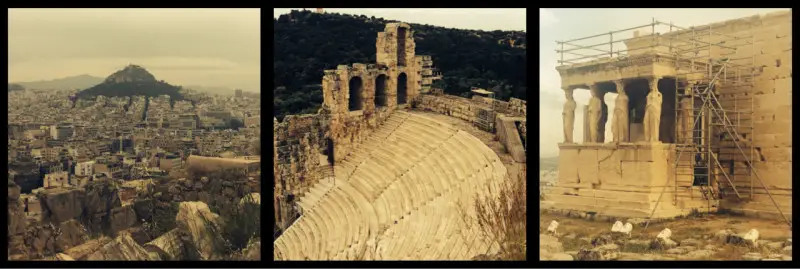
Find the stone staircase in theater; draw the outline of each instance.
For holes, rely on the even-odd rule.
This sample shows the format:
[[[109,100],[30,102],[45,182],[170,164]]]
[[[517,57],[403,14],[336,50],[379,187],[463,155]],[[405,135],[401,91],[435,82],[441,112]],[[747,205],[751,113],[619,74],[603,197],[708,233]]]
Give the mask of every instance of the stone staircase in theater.
[[[497,251],[497,244],[490,245],[478,231],[476,224],[465,222],[461,212],[474,216],[474,198],[490,195],[488,189],[495,189],[507,179],[506,168],[495,153],[482,142],[468,133],[423,115],[397,110],[371,137],[334,166],[335,178],[324,179],[310,189],[300,201],[304,214],[274,242],[274,260],[469,260],[480,254]]]

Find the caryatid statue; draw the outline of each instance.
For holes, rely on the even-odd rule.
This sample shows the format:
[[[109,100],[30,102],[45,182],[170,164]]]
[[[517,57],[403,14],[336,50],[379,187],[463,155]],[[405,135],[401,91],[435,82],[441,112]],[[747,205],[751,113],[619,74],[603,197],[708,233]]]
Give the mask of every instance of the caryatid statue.
[[[612,120],[612,124],[613,142],[628,142],[628,137],[629,122],[628,107],[629,99],[625,92],[624,87],[624,82],[621,80],[617,80],[613,82],[615,82],[618,95],[615,101],[615,108],[613,114]]]
[[[693,129],[694,119],[693,114],[694,114],[691,96],[683,96],[680,100],[678,105],[680,109],[680,114],[678,120],[678,140],[682,143],[690,143],[693,136]],[[694,85],[689,84],[685,87],[687,92],[691,91]]]
[[[596,84],[590,85],[590,89],[592,96],[589,101],[588,110],[589,130],[590,142],[594,143],[599,142],[599,126],[601,117],[602,107],[602,102],[600,98],[600,93],[598,89]]]
[[[647,96],[647,100],[645,110],[644,121],[645,141],[650,142],[659,142],[659,137],[662,100],[662,94],[658,90],[658,82],[660,78],[656,77],[649,80],[650,90],[649,94]]]
[[[573,89],[569,89],[565,88],[566,101],[564,105],[562,115],[563,119],[564,143],[573,143],[573,134],[575,118],[575,111],[577,104],[573,96]]]

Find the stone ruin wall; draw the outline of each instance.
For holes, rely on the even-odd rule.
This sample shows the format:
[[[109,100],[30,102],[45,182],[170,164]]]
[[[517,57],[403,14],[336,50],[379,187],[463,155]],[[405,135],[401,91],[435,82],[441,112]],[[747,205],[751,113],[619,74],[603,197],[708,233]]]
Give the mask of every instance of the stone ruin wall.
[[[433,112],[461,119],[471,123],[477,123],[479,111],[488,111],[491,101],[495,103],[495,112],[505,114],[509,116],[526,117],[526,101],[512,97],[509,102],[479,96],[475,96],[471,99],[452,95],[434,95],[424,94],[415,99],[414,105],[415,109]]]
[[[398,76],[402,73],[407,74],[407,84],[408,102],[413,97],[411,88],[417,83],[412,80],[408,67],[382,68],[377,68],[363,64],[353,64],[353,67],[341,66],[336,71],[328,70],[323,78],[323,89],[324,105],[330,112],[330,132],[329,137],[334,141],[334,161],[342,160],[350,150],[368,138],[372,131],[379,127],[390,115],[392,111],[398,108],[397,97]],[[362,110],[349,111],[350,93],[350,80],[357,77],[361,79],[362,83],[360,96],[362,101]],[[377,77],[385,77],[386,106],[378,107],[375,102],[376,84]]]
[[[750,57],[754,56],[756,72],[754,87],[734,87],[729,83],[721,85],[718,96],[724,108],[732,110],[735,104],[741,111],[742,101],[738,101],[734,104],[733,97],[744,98],[753,97],[754,109],[753,119],[754,135],[745,139],[752,142],[754,147],[753,162],[755,169],[784,213],[791,219],[792,171],[792,134],[791,130],[792,118],[791,112],[792,108],[792,11],[782,11],[710,24],[713,30],[728,35],[754,35],[754,46],[742,41],[727,41],[724,45],[737,47],[736,53],[716,47],[711,50],[714,59]],[[757,179],[737,174],[734,183],[737,190],[746,197],[750,194],[751,184],[755,194],[753,198],[739,203],[733,194],[722,202],[721,207],[733,211],[761,217],[780,218],[774,205]],[[745,167],[744,158],[735,152],[724,151],[720,158],[722,162],[733,157],[736,167]],[[652,44],[652,36],[628,43],[629,49]],[[684,39],[691,37],[691,31],[673,32]],[[721,35],[712,35],[711,43],[716,43],[722,40]],[[663,34],[658,41],[661,45],[669,40]],[[749,127],[749,122],[745,121],[748,117],[742,116],[742,124]],[[750,64],[750,60],[739,60],[735,63]],[[668,51],[665,46],[658,49],[662,51]],[[708,41],[707,35],[700,40]],[[708,25],[695,27],[705,29]],[[746,107],[751,103],[745,99]],[[742,128],[739,132],[750,132]],[[745,147],[749,148],[748,144],[741,144]]]
[[[323,95],[323,107],[318,114],[306,115],[288,115],[282,123],[274,119],[274,188],[274,203],[276,223],[282,223],[287,225],[293,221],[294,212],[293,205],[285,201],[285,194],[300,195],[320,179],[320,170],[325,164],[321,163],[321,155],[332,141],[334,162],[341,160],[355,147],[367,139],[391,114],[394,110],[406,105],[398,105],[398,79],[402,73],[406,75],[406,102],[409,103],[420,91],[420,74],[416,59],[420,57],[415,54],[415,46],[413,34],[410,25],[403,23],[388,23],[383,32],[378,33],[376,41],[376,64],[354,63],[350,65],[340,65],[334,70],[324,70],[322,79]],[[349,111],[350,93],[350,80],[358,77],[362,82],[361,89],[358,93],[361,100],[361,110]],[[386,99],[386,106],[376,106],[376,86],[378,78],[385,79],[384,87]],[[402,42],[404,46],[398,47],[399,28],[405,28],[405,37]],[[400,56],[405,60],[405,65],[400,65],[397,58],[401,49],[404,53]]]
[[[326,137],[329,127],[329,115],[324,112],[319,114],[295,115],[287,115],[283,122],[274,121],[274,195],[274,203],[276,223],[287,224],[292,222],[296,213],[293,204],[288,202],[286,198],[287,194],[297,195],[305,191],[319,180],[318,169],[321,165],[320,157],[327,145]]]

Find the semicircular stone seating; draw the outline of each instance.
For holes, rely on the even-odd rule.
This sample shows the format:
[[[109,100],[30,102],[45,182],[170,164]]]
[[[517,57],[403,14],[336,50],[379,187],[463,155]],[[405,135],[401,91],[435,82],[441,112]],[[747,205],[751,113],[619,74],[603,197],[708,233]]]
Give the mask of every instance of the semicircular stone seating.
[[[485,197],[490,190],[507,179],[506,168],[495,153],[481,141],[468,133],[420,114],[396,111],[369,138],[335,166],[335,180],[322,182],[311,188],[305,199],[300,200],[305,213],[274,242],[274,256],[276,260],[468,260],[479,254],[496,252],[498,247],[482,236],[474,220],[465,216],[474,216],[474,197]]]

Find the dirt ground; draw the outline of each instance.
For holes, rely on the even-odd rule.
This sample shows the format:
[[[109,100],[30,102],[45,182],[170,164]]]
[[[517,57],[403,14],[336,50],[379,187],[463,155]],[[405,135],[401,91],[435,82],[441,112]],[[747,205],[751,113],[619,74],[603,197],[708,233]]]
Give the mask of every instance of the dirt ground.
[[[672,232],[671,239],[677,242],[687,239],[697,239],[701,244],[697,249],[706,249],[708,245],[716,250],[712,256],[705,260],[742,260],[742,256],[748,253],[760,253],[765,257],[783,252],[765,247],[768,242],[784,242],[792,237],[792,232],[785,222],[777,220],[756,219],[739,216],[707,214],[700,214],[696,216],[681,218],[667,222],[650,224],[646,231],[641,227],[634,227],[630,239],[652,240],[665,228],[669,228]],[[591,245],[584,238],[593,239],[604,233],[609,234],[613,223],[576,218],[550,213],[541,213],[540,218],[539,232],[544,234],[552,220],[559,222],[558,231],[558,236],[563,245],[565,253],[574,252]],[[760,234],[759,240],[763,240],[759,247],[753,247],[740,245],[720,244],[714,241],[714,236],[719,230],[731,229],[734,233],[745,233],[752,229],[757,229]],[[638,255],[620,255],[620,259],[627,257],[634,257],[633,259],[640,259],[643,253],[647,253],[649,258],[657,260],[670,260],[681,259],[681,255],[672,255],[659,251],[647,250],[639,253],[640,258],[634,258]],[[627,219],[620,219],[624,223]],[[627,251],[623,246],[623,252]]]

